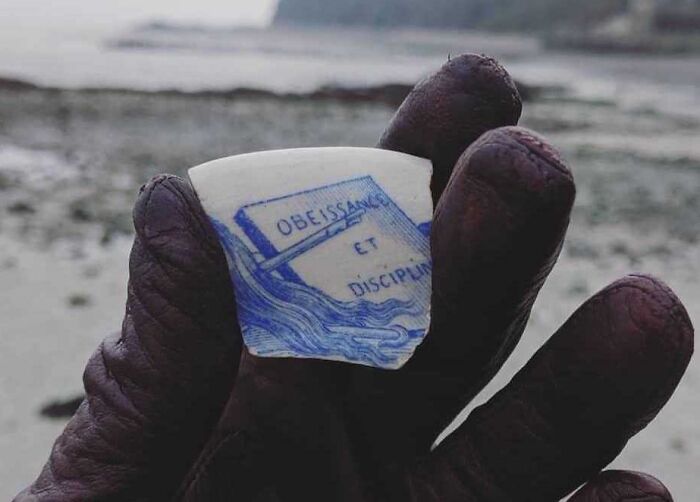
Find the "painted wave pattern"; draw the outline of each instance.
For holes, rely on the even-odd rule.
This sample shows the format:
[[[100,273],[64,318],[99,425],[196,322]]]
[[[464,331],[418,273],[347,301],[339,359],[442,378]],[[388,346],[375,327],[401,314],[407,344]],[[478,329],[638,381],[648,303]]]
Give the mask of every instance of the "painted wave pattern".
[[[420,316],[422,309],[414,300],[406,301],[391,299],[377,304],[366,300],[338,301],[316,288],[283,279],[259,268],[253,254],[244,243],[221,222],[211,219],[228,257],[230,274],[234,284],[239,318],[245,343],[252,353],[263,356],[268,355],[331,359],[387,368],[399,368],[407,354],[411,354],[422,338],[423,330],[410,331],[394,322],[399,316]]]

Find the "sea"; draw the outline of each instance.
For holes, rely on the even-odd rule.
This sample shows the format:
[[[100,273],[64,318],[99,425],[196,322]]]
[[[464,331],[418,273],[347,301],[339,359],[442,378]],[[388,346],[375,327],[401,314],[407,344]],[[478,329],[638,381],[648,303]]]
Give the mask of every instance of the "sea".
[[[330,84],[357,86],[399,82],[414,82],[434,69],[451,56],[467,52],[493,55],[506,64],[512,75],[534,85],[563,85],[584,97],[619,100],[623,106],[663,106],[664,111],[695,114],[700,106],[700,56],[575,54],[545,51],[538,38],[467,31],[436,31],[412,29],[304,28],[208,27],[204,25],[184,25],[153,21],[129,27],[44,26],[36,30],[4,26],[0,34],[0,71],[3,76],[13,76],[40,84],[71,88],[86,87],[113,87],[154,90],[169,89],[193,90],[247,87],[284,91],[304,91]]]
[[[0,78],[18,79],[43,87],[21,92],[0,88],[0,410],[0,498],[9,499],[36,476],[65,420],[42,417],[42,405],[81,394],[81,369],[101,338],[119,328],[125,299],[128,256],[132,235],[130,212],[138,187],[160,171],[184,175],[188,167],[217,157],[271,148],[332,145],[373,146],[395,110],[386,104],[333,101],[276,100],[266,97],[201,99],[158,91],[228,90],[241,87],[283,92],[308,92],[327,85],[357,87],[393,83],[412,84],[439,68],[447,59],[466,52],[487,54],[498,58],[518,81],[541,91],[525,105],[522,124],[538,131],[559,147],[572,166],[578,189],[570,230],[558,264],[537,301],[522,342],[501,373],[473,403],[481,403],[502,386],[586,297],[628,272],[647,272],[665,279],[683,299],[696,325],[700,318],[700,55],[577,54],[548,49],[535,37],[480,32],[394,29],[214,27],[146,20],[137,25],[80,25],[4,26],[0,33]],[[678,501],[696,501],[700,456],[700,363],[695,359],[674,397],[651,426],[634,438],[613,466],[650,472],[668,484]]]

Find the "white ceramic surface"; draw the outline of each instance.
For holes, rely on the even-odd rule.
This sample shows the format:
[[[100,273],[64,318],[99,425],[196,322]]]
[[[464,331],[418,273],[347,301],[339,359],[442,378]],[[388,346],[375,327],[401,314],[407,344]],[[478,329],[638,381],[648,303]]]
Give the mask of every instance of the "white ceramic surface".
[[[399,368],[409,359],[426,334],[429,324],[431,283],[429,233],[433,209],[429,186],[432,170],[430,161],[401,153],[369,148],[332,147],[269,151],[218,159],[190,169],[189,174],[203,207],[211,219],[226,252],[237,301],[239,322],[249,352],[262,357],[297,357],[336,360],[385,368]]]

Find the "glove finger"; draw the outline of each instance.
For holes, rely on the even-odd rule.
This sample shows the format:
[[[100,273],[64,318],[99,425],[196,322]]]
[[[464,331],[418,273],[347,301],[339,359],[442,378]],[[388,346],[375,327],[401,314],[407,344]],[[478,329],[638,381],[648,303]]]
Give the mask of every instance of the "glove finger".
[[[387,373],[369,368],[356,368],[351,413],[360,436],[370,445],[380,445],[387,450],[379,458],[427,452],[436,437],[462,407],[491,379],[517,344],[537,294],[558,256],[567,226],[575,192],[572,176],[556,152],[539,137],[521,128],[507,127],[488,132],[469,148],[461,158],[436,210],[432,231],[433,277],[432,320],[430,332],[412,359],[398,372]]]
[[[430,159],[433,163],[432,198],[436,203],[448,180],[457,160],[467,147],[485,132],[498,127],[517,124],[522,110],[521,100],[514,82],[503,67],[495,59],[473,54],[466,54],[453,58],[444,64],[440,70],[416,85],[396,113],[379,142],[379,147]]]
[[[230,393],[240,356],[241,341],[235,315],[235,304],[224,255],[190,185],[177,177],[161,176],[154,179],[142,189],[134,209],[135,240],[131,254],[127,306],[121,334],[105,340],[90,359],[84,373],[86,399],[55,444],[48,462],[38,479],[18,500],[164,500],[170,497],[206,440]]]
[[[220,420],[202,453],[184,481],[174,500],[193,501],[264,500],[287,501],[308,500],[363,501],[358,459],[353,458],[357,442],[347,432],[343,410],[342,376],[347,375],[347,364],[320,360],[284,358],[261,358],[252,356],[244,349],[236,384]]]
[[[420,465],[411,481],[418,500],[499,500],[552,501],[559,499],[596,474],[616,457],[629,439],[652,420],[671,396],[688,364],[693,350],[693,328],[679,299],[660,281],[644,276],[629,276],[609,286],[584,304],[543,347],[503,390],[471,414],[463,425],[440,445],[426,462]]]
[[[636,472],[609,470],[601,473],[585,485],[570,498],[568,502],[628,502],[632,501],[641,502],[672,502],[673,498],[665,486],[658,480],[648,475]]]

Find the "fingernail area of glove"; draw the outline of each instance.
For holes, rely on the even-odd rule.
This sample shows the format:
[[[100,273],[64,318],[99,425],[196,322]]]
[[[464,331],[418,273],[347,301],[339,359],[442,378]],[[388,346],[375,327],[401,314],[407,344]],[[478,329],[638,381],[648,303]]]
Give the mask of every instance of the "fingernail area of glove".
[[[655,485],[643,486],[629,482],[626,483],[621,481],[606,485],[602,487],[597,487],[589,493],[582,493],[582,498],[575,498],[575,502],[662,502],[673,502],[673,499],[666,489],[659,482]],[[638,478],[634,483],[640,483]]]
[[[148,239],[157,238],[162,235],[189,229],[187,218],[180,214],[173,214],[173,209],[182,206],[177,199],[185,196],[180,192],[185,180],[169,175],[158,175],[152,179],[145,185],[141,187],[138,199],[134,209],[134,220],[137,230]]]
[[[673,498],[663,483],[651,476],[637,472],[631,473],[621,471],[620,476],[628,478],[625,481],[621,480],[617,483],[616,492],[624,494],[620,502],[634,501],[649,502],[673,502]]]
[[[465,158],[459,161],[469,161],[470,176],[495,188],[501,196],[531,205],[534,199],[538,201],[538,206],[571,209],[575,195],[575,188],[571,172],[555,149],[548,145],[545,140],[529,130],[519,127],[503,127],[486,133],[465,152]]]
[[[335,147],[268,151],[219,159],[190,169],[190,179],[226,253],[236,298],[238,316],[245,344],[253,356],[323,359],[390,369],[402,367],[426,335],[429,324],[432,271],[430,240],[433,207],[430,191],[432,167],[428,160],[382,149]]]

